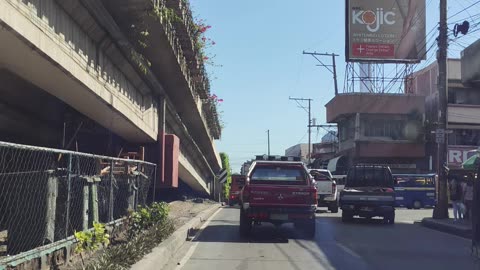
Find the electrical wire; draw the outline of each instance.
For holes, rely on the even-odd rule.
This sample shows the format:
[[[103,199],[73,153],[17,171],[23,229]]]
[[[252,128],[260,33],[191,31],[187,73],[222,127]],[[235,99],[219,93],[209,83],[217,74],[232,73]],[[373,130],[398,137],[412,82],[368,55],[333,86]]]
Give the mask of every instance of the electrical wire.
[[[474,6],[478,4],[480,4],[480,1],[476,1],[476,2],[465,8],[447,18],[447,20],[452,18],[465,11]]]
[[[301,143],[308,133],[308,131],[307,131],[298,142],[297,144]]]

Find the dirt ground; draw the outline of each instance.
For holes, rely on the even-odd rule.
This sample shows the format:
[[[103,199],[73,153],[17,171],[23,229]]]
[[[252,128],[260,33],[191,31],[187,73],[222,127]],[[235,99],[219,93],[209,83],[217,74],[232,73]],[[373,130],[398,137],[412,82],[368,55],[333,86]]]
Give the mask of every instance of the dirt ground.
[[[192,200],[185,201],[174,201],[169,203],[170,207],[170,212],[169,216],[175,223],[175,227],[178,228],[185,224],[192,218],[196,216],[196,215],[210,207],[213,204],[215,204],[215,202],[208,200],[204,200],[203,203],[197,203]]]
[[[7,232],[5,229],[4,231],[0,231],[0,259],[3,256],[5,256],[7,251]]]
[[[217,202],[209,200],[202,200],[202,202],[195,202],[195,199],[191,200],[181,201],[174,201],[169,203],[170,207],[169,219],[173,220],[175,225],[176,229],[180,227],[186,223],[201,212],[207,209],[211,206]],[[65,270],[82,269],[82,263],[80,257],[76,256],[74,260],[67,265],[60,267],[61,270]],[[84,258],[84,263],[87,264],[95,258],[99,256],[102,251],[100,250],[93,254],[88,258]]]

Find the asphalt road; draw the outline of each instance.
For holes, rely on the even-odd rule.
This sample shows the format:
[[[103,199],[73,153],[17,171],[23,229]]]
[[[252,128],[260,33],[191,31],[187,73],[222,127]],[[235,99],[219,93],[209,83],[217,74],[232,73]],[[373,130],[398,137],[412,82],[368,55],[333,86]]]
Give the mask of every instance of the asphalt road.
[[[192,242],[188,242],[173,261],[178,262],[168,268],[189,270],[264,269],[272,270],[293,269],[353,269],[357,270],[368,269],[412,269],[459,270],[480,269],[480,261],[470,255],[470,244],[468,240],[422,227],[414,222],[426,216],[431,216],[431,210],[411,210],[401,209],[397,210],[395,225],[385,225],[379,220],[368,221],[360,219],[351,224],[343,224],[340,218],[341,210],[339,214],[321,213],[316,215],[317,232],[314,240],[307,240],[289,224],[284,225],[277,230],[271,225],[262,225],[255,228],[252,236],[247,239],[240,238],[238,231],[239,210],[235,208],[223,208],[208,222],[203,230]]]

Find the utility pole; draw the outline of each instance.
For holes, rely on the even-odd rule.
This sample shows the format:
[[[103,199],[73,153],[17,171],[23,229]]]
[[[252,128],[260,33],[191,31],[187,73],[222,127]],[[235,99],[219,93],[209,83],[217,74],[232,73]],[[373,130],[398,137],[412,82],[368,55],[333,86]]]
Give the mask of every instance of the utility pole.
[[[308,130],[308,151],[307,155],[309,163],[310,163],[311,147],[311,127],[312,122],[311,117],[311,101],[313,101],[313,99],[308,98],[295,98],[289,97],[290,100],[295,100],[300,107],[307,111],[308,115],[308,126],[307,124]],[[308,110],[302,105],[299,101],[308,101]]]
[[[314,57],[320,64],[316,66],[321,66],[326,68],[326,69],[332,73],[334,81],[335,93],[335,95],[338,95],[338,85],[337,81],[336,64],[335,57],[340,55],[338,55],[333,53],[325,53],[309,52],[303,51],[304,56],[305,55],[310,55]],[[319,58],[318,56],[331,56],[332,58],[332,65],[327,65],[322,62]]]
[[[270,132],[271,131],[267,130],[267,136],[268,150],[268,155],[270,155]]]
[[[308,164],[310,164],[311,160],[311,126],[312,122],[311,117],[311,99],[308,99],[308,157]]]
[[[447,98],[446,98],[448,87],[447,62],[448,33],[447,22],[447,0],[440,0],[440,21],[439,26],[438,49],[437,55],[438,71],[438,83],[439,101],[438,122],[436,134],[441,133],[446,134],[445,130],[447,127]],[[447,173],[444,167],[446,165],[447,155],[447,148],[445,136],[436,136],[438,146],[437,157],[438,162],[437,171],[439,178],[438,201],[433,213],[433,218],[440,219],[448,218],[447,178]]]

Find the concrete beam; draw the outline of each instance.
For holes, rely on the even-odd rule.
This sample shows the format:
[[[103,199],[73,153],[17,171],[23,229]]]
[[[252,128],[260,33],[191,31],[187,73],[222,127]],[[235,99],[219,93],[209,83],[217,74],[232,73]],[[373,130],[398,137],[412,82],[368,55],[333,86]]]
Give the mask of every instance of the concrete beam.
[[[33,8],[19,1],[6,0],[0,2],[0,24],[4,25],[0,31],[0,50],[7,53],[1,54],[0,65],[43,89],[127,140],[134,142],[151,142],[156,140],[157,135],[156,104],[153,99],[142,97],[128,81],[115,68],[104,54],[99,51],[99,69],[95,70],[92,64],[95,47],[89,46],[90,42],[88,38],[65,13],[63,19],[48,21],[48,15],[59,17],[64,11],[51,0],[50,10],[45,14],[39,13],[42,18],[33,18],[38,15]],[[80,44],[86,44],[84,49]]]
[[[204,177],[200,176],[193,166],[182,152],[180,152],[179,161],[179,178],[181,179],[188,185],[195,190],[204,194],[210,194],[210,191],[207,185],[207,179],[204,179]]]

